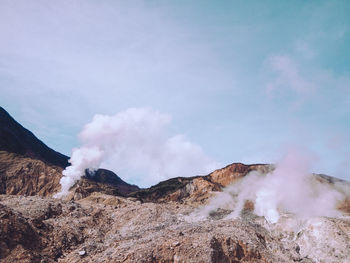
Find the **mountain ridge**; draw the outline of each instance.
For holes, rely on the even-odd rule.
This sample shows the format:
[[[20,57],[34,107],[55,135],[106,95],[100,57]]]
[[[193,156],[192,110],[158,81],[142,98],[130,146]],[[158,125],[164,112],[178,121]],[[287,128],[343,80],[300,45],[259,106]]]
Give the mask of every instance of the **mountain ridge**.
[[[45,144],[30,131],[17,122],[4,108],[0,107],[0,180],[1,184],[0,189],[0,194],[25,195],[32,195],[51,196],[60,190],[60,179],[62,176],[62,172],[69,164],[69,157],[62,154],[52,149]],[[77,196],[85,196],[96,190],[105,193],[120,195],[126,195],[131,192],[139,189],[137,186],[128,184],[119,177],[114,172],[104,169],[98,169],[94,174],[94,176],[87,174],[82,178],[78,191],[81,193]],[[79,184],[72,188],[76,189]],[[82,183],[85,187],[80,187]]]
[[[53,165],[59,166],[63,168],[69,166],[69,157],[62,154],[52,149],[45,144],[40,140],[30,131],[24,127],[13,118],[5,109],[0,106],[0,150],[18,154],[47,162]]]
[[[16,137],[17,133],[11,135],[11,131],[0,128],[0,138],[15,139],[15,143],[1,141],[0,164],[0,262],[48,263],[61,262],[104,262],[108,263],[121,262],[137,262],[152,263],[159,262],[252,263],[313,262],[343,263],[350,258],[350,216],[350,197],[341,204],[339,210],[344,212],[344,216],[339,218],[319,217],[301,220],[290,214],[283,214],[277,223],[271,225],[261,216],[254,214],[254,202],[247,200],[238,218],[226,218],[233,211],[226,207],[215,209],[209,205],[211,198],[225,192],[224,188],[237,182],[252,171],[257,171],[260,176],[274,170],[274,165],[233,163],[204,176],[182,177],[172,178],[161,182],[149,188],[141,189],[125,182],[111,171],[104,169],[89,171],[72,187],[65,198],[52,198],[53,194],[60,190],[60,180],[64,167],[51,164],[43,158],[37,159],[34,151],[27,151],[30,144],[21,147],[20,137]],[[329,188],[344,181],[324,175],[315,175],[317,180]],[[3,116],[3,120],[13,122],[7,115]],[[22,150],[19,154],[4,150]],[[20,129],[23,126],[9,126]],[[199,212],[208,211],[204,216]]]

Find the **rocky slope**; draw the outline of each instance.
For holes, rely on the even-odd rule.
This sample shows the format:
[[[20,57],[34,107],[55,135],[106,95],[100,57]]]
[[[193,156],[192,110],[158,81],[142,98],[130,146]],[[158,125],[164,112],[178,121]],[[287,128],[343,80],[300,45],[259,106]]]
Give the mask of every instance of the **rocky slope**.
[[[270,224],[262,217],[252,214],[252,207],[248,205],[238,218],[232,219],[226,217],[232,211],[220,209],[213,210],[205,219],[200,212],[206,207],[206,203],[212,194],[221,190],[225,183],[234,182],[245,176],[250,169],[260,169],[263,173],[272,167],[264,165],[251,166],[240,164],[232,164],[207,176],[188,178],[175,178],[161,183],[156,186],[138,191],[131,195],[136,197],[116,196],[122,193],[115,192],[115,188],[98,188],[99,183],[87,178],[78,182],[66,199],[54,199],[49,196],[0,195],[0,262],[316,262],[350,262],[350,216],[349,203],[343,205],[343,216],[336,218],[319,217],[315,218],[297,218],[292,215],[284,214],[276,224]],[[96,175],[96,180],[113,183],[103,170]],[[318,180],[330,184],[340,182],[332,177],[318,176]]]
[[[0,194],[34,196],[34,195],[45,196],[52,196],[60,190],[60,179],[62,176],[62,167],[52,165],[44,163],[43,161],[3,151],[0,151]],[[95,176],[87,175],[82,178],[72,189],[70,196],[71,199],[80,199],[85,197],[94,192],[98,192],[115,195],[125,196],[131,192],[139,190],[137,186],[128,184],[119,178],[117,175],[110,171],[103,169],[96,170]]]
[[[238,218],[227,217],[232,211],[220,208],[211,209],[210,213],[203,215],[202,211],[208,208],[208,201],[225,187],[235,183],[252,171],[258,171],[262,176],[272,170],[273,166],[264,164],[248,165],[234,163],[205,176],[183,177],[173,178],[146,189],[140,189],[136,186],[128,184],[111,171],[100,169],[92,173],[86,172],[85,176],[72,187],[68,196],[63,199],[52,199],[53,194],[60,190],[59,182],[68,157],[59,154],[47,147],[32,134],[17,123],[1,108],[0,111],[0,262],[197,262],[311,262],[318,263],[329,262],[350,263],[350,183],[323,175],[314,175],[317,181],[330,187],[339,187],[348,196],[337,206],[342,215],[336,218],[319,217],[309,218],[297,218],[290,214],[283,214],[277,223],[269,224],[264,217],[258,217],[253,213],[254,203],[249,201]]]
[[[226,211],[217,211],[207,218],[197,218],[196,212],[199,208],[195,205],[181,204],[176,202],[160,203],[143,203],[131,199],[95,193],[78,201],[66,201],[48,198],[15,196],[4,195],[0,197],[0,259],[4,262],[172,262],[325,262],[350,262],[350,217],[298,219],[290,215],[284,215],[277,224],[268,224],[264,218],[258,217],[247,210],[237,219],[225,219]]]
[[[16,154],[3,151],[0,151],[0,194],[36,195],[48,196],[55,192],[60,188],[59,181],[62,175],[61,174],[63,169],[60,167],[44,163],[43,161],[26,157]]]
[[[48,147],[33,134],[22,126],[11,117],[4,109],[0,107],[0,194],[51,196],[59,191],[61,187],[59,183],[63,170],[68,164],[68,157],[57,152]],[[131,185],[126,183],[113,172],[104,169],[100,169],[92,175],[87,173],[80,182],[74,185],[72,198],[82,198],[96,191],[104,193],[119,195],[126,195],[139,189],[137,186]]]
[[[0,106],[0,151],[5,151],[11,153],[15,153],[22,156],[40,160],[51,165],[58,166],[63,168],[69,165],[68,162],[69,157],[68,157],[53,150],[47,146],[34,135],[33,133],[26,129],[16,121]]]
[[[180,177],[169,179],[149,188],[138,191],[130,194],[130,196],[135,197],[144,202],[166,202],[170,201],[187,202],[194,202],[203,203],[207,201],[209,197],[211,197],[214,192],[220,191],[229,184],[233,183],[242,178],[252,171],[258,171],[265,174],[272,169],[272,165],[261,164],[247,165],[240,163],[233,163],[221,169],[216,170],[210,174],[206,176]]]

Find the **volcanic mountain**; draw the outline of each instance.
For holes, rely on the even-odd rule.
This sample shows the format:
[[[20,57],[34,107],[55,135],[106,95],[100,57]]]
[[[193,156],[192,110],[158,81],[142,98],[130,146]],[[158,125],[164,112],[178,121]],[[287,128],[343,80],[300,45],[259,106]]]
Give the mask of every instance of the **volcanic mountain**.
[[[69,157],[55,151],[47,146],[41,141],[31,132],[25,128],[12,118],[4,109],[0,107],[0,194],[9,194],[32,195],[50,196],[59,191],[60,187],[59,181],[62,176],[62,170],[69,165],[68,161]],[[80,197],[85,196],[94,191],[98,191],[112,194],[125,195],[139,189],[137,186],[128,184],[111,171],[103,169],[99,169],[93,175],[87,174],[74,188]]]
[[[69,157],[55,151],[47,146],[31,132],[25,128],[10,116],[4,109],[0,107],[0,194],[9,194],[32,195],[50,196],[59,191],[60,187],[59,181],[62,176],[63,169],[69,165],[68,161]],[[99,169],[92,174],[87,172],[76,184],[71,190],[69,198],[76,200],[86,197],[94,192],[100,192],[108,194],[134,197],[143,202],[150,202],[183,201],[187,199],[198,202],[206,201],[212,192],[219,191],[224,187],[249,173],[250,171],[257,170],[265,173],[272,167],[263,164],[253,165],[246,165],[239,163],[235,163],[216,171],[206,176],[182,177],[174,178],[160,183],[150,188],[140,190],[137,186],[129,184],[125,182],[113,172],[105,169]]]
[[[88,171],[70,190],[68,196],[62,199],[51,198],[61,189],[59,183],[63,170],[68,164],[68,157],[52,150],[12,118],[4,109],[0,108],[0,262],[48,262],[143,262],[148,263],[167,262],[278,263],[284,262],[323,263],[350,263],[350,188],[349,183],[324,175],[312,175],[325,189],[339,187],[349,196],[338,206],[341,216],[335,217],[323,217],[299,218],[292,214],[284,213],[276,223],[270,224],[264,217],[255,215],[253,200],[247,200],[239,216],[235,218],[228,217],[232,211],[228,208],[214,208],[209,205],[220,194],[226,194],[225,189],[240,183],[252,172],[264,176],[275,169],[274,165],[262,164],[247,165],[240,163],[234,163],[204,176],[182,177],[172,178],[145,189],[126,183],[114,173],[101,168],[92,173]],[[203,210],[210,212],[202,215]]]

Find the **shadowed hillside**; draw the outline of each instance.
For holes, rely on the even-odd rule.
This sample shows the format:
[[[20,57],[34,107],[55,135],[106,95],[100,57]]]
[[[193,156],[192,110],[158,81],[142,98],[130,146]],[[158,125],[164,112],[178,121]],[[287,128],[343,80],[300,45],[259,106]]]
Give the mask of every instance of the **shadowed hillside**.
[[[0,106],[0,150],[18,154],[23,156],[41,160],[47,163],[58,166],[64,168],[69,165],[68,161],[69,157],[66,156],[53,150],[47,146],[34,135],[33,133],[26,129],[16,121]]]
[[[51,196],[61,189],[60,181],[63,169],[69,165],[68,161],[69,157],[53,150],[40,141],[33,133],[26,129],[11,117],[4,109],[0,107],[0,194],[23,195],[32,195]],[[73,188],[75,198],[80,197],[85,197],[94,192],[99,192],[117,195],[125,195],[130,193],[139,189],[137,186],[131,185],[125,182],[114,173],[104,169],[99,169],[93,175],[87,173]]]

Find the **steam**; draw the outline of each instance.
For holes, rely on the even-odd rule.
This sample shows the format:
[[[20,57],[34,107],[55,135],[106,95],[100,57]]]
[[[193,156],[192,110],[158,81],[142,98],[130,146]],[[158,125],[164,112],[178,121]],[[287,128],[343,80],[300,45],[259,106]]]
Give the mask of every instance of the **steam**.
[[[212,200],[209,205],[200,212],[203,215],[207,215],[212,211],[221,208],[230,209],[234,211],[227,217],[232,218],[238,217],[242,211],[247,200],[253,201],[254,205],[254,214],[265,217],[269,223],[277,223],[282,213],[291,213],[299,217],[326,216],[332,217],[338,216],[340,212],[336,210],[337,204],[345,198],[345,189],[342,189],[337,183],[332,185],[318,181],[316,176],[310,173],[312,158],[305,154],[295,150],[290,150],[283,159],[278,162],[273,170],[266,175],[255,172],[250,173],[237,183],[228,186],[222,193],[218,193]]]
[[[168,114],[162,113],[145,108],[130,108],[113,116],[101,115],[95,115],[90,123],[87,124],[79,135],[82,146],[72,151],[72,156],[70,160],[71,165],[64,170],[61,180],[61,192],[55,196],[58,197],[66,195],[75,182],[80,179],[86,169],[96,169],[102,166],[105,168],[114,170],[126,180],[135,182],[139,185],[143,186],[150,185],[171,177],[182,176],[192,176],[198,174],[206,174],[218,167],[217,163],[207,156],[206,156],[201,147],[191,142],[183,135],[167,136],[167,128],[170,123],[171,118]]]

